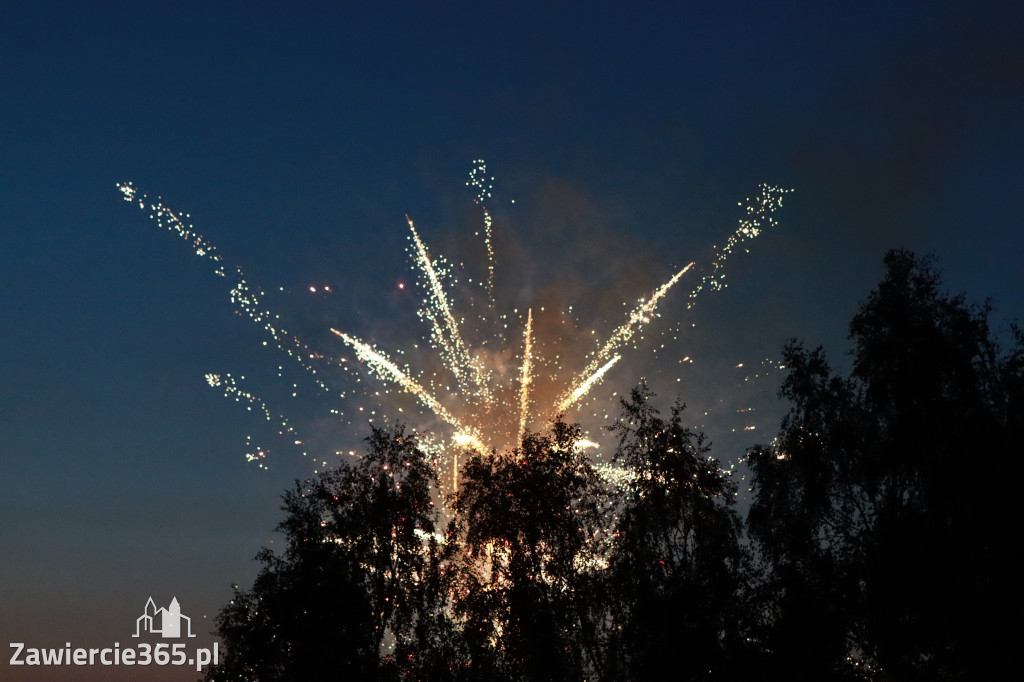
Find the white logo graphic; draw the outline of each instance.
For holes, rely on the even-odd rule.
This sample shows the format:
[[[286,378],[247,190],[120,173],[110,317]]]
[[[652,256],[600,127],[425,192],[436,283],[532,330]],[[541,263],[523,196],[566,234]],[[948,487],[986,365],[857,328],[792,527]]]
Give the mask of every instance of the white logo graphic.
[[[181,637],[182,621],[185,621],[187,637],[197,637],[191,631],[191,619],[181,614],[179,602],[173,597],[168,608],[157,608],[151,596],[147,602],[144,610],[144,614],[137,619],[136,633],[132,637],[140,637],[140,632],[159,633],[165,638],[176,638]]]

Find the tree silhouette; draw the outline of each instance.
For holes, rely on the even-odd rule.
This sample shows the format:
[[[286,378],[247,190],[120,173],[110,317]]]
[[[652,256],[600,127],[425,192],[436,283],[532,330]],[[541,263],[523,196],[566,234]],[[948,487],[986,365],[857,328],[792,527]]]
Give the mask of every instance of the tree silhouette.
[[[1010,515],[1005,495],[994,494],[984,469],[1009,446],[1013,420],[1019,420],[1020,351],[1003,360],[986,324],[990,307],[966,305],[964,297],[945,294],[932,261],[894,250],[885,259],[886,275],[850,324],[854,363],[848,379],[833,373],[820,349],[808,351],[794,341],[783,352],[790,371],[780,394],[792,403],[777,446],[752,450],[755,494],[748,526],[768,564],[768,625],[763,642],[790,678],[793,665],[819,679],[845,672],[841,663],[847,654],[866,660],[890,679],[982,679],[991,669],[986,643],[996,641],[999,604],[1014,590],[996,577],[1005,564]]]
[[[462,469],[458,496],[455,501],[457,540],[461,548],[454,610],[463,625],[474,680],[580,680],[585,671],[596,667],[596,626],[592,619],[594,573],[597,569],[595,541],[600,529],[600,501],[596,478],[587,457],[578,449],[579,427],[556,421],[549,437],[531,433],[512,453],[474,454]]]
[[[711,456],[703,435],[693,433],[681,423],[682,405],[675,404],[668,419],[661,418],[651,402],[652,396],[642,383],[622,405],[622,417],[612,428],[620,437],[615,459],[633,479],[618,511],[614,544],[606,577],[609,593],[616,601],[613,621],[616,633],[609,651],[608,669],[616,671],[613,678],[646,680],[706,678],[725,674],[731,658],[740,656],[736,601],[741,577],[740,520],[731,507],[735,487]]]
[[[278,526],[287,541],[284,553],[279,556],[265,549],[257,557],[263,565],[251,591],[236,589],[234,599],[218,616],[218,630],[228,652],[224,664],[209,669],[208,680],[378,679],[386,673],[401,675],[436,665],[444,650],[439,641],[444,635],[440,555],[434,535],[437,515],[431,496],[438,477],[414,437],[399,427],[393,430],[374,428],[369,439],[369,453],[354,466],[338,469],[297,487],[284,496],[285,520]],[[404,659],[386,654],[381,662],[380,650],[385,643]],[[437,655],[408,657],[413,650]]]

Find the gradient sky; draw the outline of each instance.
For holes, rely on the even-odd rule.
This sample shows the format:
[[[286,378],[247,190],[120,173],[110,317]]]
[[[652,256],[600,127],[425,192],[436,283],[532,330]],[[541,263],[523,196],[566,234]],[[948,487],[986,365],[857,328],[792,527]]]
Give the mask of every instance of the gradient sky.
[[[122,200],[114,184],[125,179],[192,216],[199,229],[264,289],[286,288],[279,302],[311,344],[339,353],[327,327],[343,327],[395,349],[420,337],[406,259],[405,213],[414,219],[431,247],[472,262],[479,254],[467,238],[480,222],[464,182],[474,158],[485,158],[493,176],[500,289],[511,304],[577,305],[582,324],[609,331],[631,303],[692,259],[702,263],[735,227],[739,202],[763,182],[794,188],[774,229],[729,263],[730,288],[700,300],[684,343],[695,364],[676,386],[695,414],[736,393],[736,365],[773,357],[792,335],[823,344],[842,362],[847,322],[881,274],[881,258],[893,246],[936,255],[950,288],[979,301],[993,295],[997,330],[1024,313],[1024,8],[1019,2],[826,2],[587,3],[331,2],[9,2],[0,13],[0,640],[38,646],[124,646],[148,596],[165,605],[174,595],[204,633],[235,582],[251,582],[256,551],[273,540],[281,492],[313,467],[286,447],[276,447],[269,472],[245,462],[245,434],[269,433],[254,417],[204,384],[205,371],[243,373],[274,396],[278,356],[261,347],[258,330],[232,313],[225,282],[181,243]],[[285,408],[324,447],[365,436],[300,401]],[[133,679],[136,669],[10,669],[4,657],[2,679]],[[722,460],[735,459],[756,437],[730,435],[735,417],[703,420]],[[774,402],[777,374],[759,383],[758,437],[769,438],[783,407]],[[624,363],[607,392],[655,371],[646,355]],[[193,679],[191,670],[149,668],[147,679]],[[665,303],[666,319],[681,315],[683,296]],[[307,285],[333,286],[328,297],[304,296]]]

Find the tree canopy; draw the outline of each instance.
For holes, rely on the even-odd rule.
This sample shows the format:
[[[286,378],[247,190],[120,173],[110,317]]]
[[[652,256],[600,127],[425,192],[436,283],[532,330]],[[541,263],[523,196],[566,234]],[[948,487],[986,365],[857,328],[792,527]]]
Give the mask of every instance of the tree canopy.
[[[998,613],[1008,604],[1019,604],[1020,588],[1007,578],[1012,513],[1009,494],[993,475],[1020,432],[1021,348],[1019,333],[1015,351],[1003,357],[988,327],[989,305],[969,305],[963,296],[944,293],[935,264],[903,250],[886,255],[884,278],[851,321],[852,369],[845,378],[830,367],[823,351],[792,342],[783,350],[788,373],[780,394],[792,404],[775,446],[755,449],[749,454],[755,488],[747,525],[765,565],[763,643],[776,654],[783,669],[813,659],[817,679],[837,673],[842,654],[858,660],[888,679],[984,679],[998,658],[990,648],[1001,639]]]
[[[885,258],[885,276],[850,323],[851,361],[846,375],[832,368],[824,351],[792,341],[782,350],[787,373],[779,395],[791,405],[775,442],[748,451],[752,498],[745,518],[735,510],[736,484],[719,466],[704,435],[685,427],[681,403],[663,416],[643,383],[624,400],[612,430],[618,441],[612,462],[599,466],[579,447],[581,428],[558,419],[547,433],[528,434],[511,452],[466,453],[458,493],[440,503],[436,470],[416,437],[401,426],[371,430],[366,454],[352,464],[300,484],[284,496],[284,551],[259,553],[261,569],[251,589],[238,589],[216,622],[227,652],[223,663],[208,670],[207,680],[287,680],[354,679],[465,681],[602,680],[853,680],[983,679],[994,676],[1011,637],[1000,615],[1020,613],[1021,591],[1015,579],[1010,499],[995,473],[1024,427],[1024,335],[1014,329],[1013,350],[1003,354],[988,327],[989,308],[945,292],[933,262],[896,250]]]

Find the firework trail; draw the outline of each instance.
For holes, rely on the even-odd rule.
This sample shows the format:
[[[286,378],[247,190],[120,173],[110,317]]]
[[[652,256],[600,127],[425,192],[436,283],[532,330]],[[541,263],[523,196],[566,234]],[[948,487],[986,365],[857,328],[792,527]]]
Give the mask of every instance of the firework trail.
[[[594,385],[601,381],[606,373],[621,359],[621,355],[616,354],[604,364],[592,372],[575,386],[568,395],[556,402],[556,410],[560,413],[562,413],[586,395]]]
[[[449,369],[459,382],[462,391],[472,390],[476,395],[487,397],[486,389],[480,376],[479,368],[473,363],[452,312],[448,298],[436,268],[416,230],[413,221],[406,216],[415,250],[417,263],[428,293],[430,303],[420,312],[431,321],[432,331],[431,337],[436,347],[441,349]],[[472,389],[469,386],[472,378]]]
[[[517,442],[522,442],[526,432],[530,400],[530,386],[532,382],[532,338],[533,334],[532,323],[532,307],[528,312],[524,335],[524,342],[523,361],[521,369],[520,388],[520,416]]]
[[[356,338],[332,328],[331,331],[338,336],[348,345],[353,348],[359,360],[381,379],[396,382],[407,392],[418,398],[426,407],[456,430],[454,439],[458,442],[481,451],[487,451],[482,441],[473,428],[465,424],[445,408],[433,395],[401,369],[383,353]]]
[[[314,351],[280,326],[280,316],[269,310],[265,304],[266,293],[261,289],[250,285],[240,267],[234,266],[233,271],[233,281],[229,294],[231,302],[238,313],[248,318],[263,329],[277,348],[294,360],[311,376],[319,389],[325,392],[337,392],[344,398],[344,392],[335,391],[317,376],[317,371],[311,361],[324,357],[319,353]],[[215,264],[214,273],[221,277],[228,277],[223,258],[212,243],[185,221],[191,216],[177,213],[165,206],[159,196],[155,201],[137,190],[130,181],[116,184],[126,202],[133,203],[142,211],[148,211],[149,218],[190,245],[198,257],[209,260]]]
[[[747,197],[745,207],[746,217],[741,219],[737,228],[730,236],[721,250],[716,247],[716,255],[711,264],[710,271],[704,273],[695,287],[690,293],[687,305],[688,310],[694,306],[699,295],[704,289],[719,290],[726,287],[724,269],[727,260],[742,244],[757,237],[765,228],[777,225],[773,213],[782,207],[783,196],[792,191],[762,184],[760,194],[752,199]],[[744,202],[738,202],[738,206],[744,206]]]
[[[556,402],[556,411],[562,413],[585,395],[589,390],[619,359],[618,355],[608,361],[610,355],[629,341],[637,330],[650,321],[660,301],[679,280],[695,263],[690,263],[654,292],[649,300],[641,302],[631,313],[626,323],[618,328],[595,354],[588,366],[574,378],[564,393]]]
[[[246,402],[250,411],[254,406],[264,417],[266,421],[273,421],[274,417],[265,401],[256,395],[242,388],[237,380],[230,374],[223,375],[207,373],[205,377],[209,386],[221,389],[226,397],[234,397],[236,402]],[[260,468],[268,468],[265,459],[268,451],[264,448],[253,445],[251,437],[247,437],[250,452],[245,453],[248,462],[256,462]],[[303,446],[303,441],[284,415],[278,414],[277,418],[280,423],[279,436],[291,435],[294,445]],[[302,455],[308,454],[303,450]]]
[[[487,178],[486,165],[484,159],[477,159],[467,181],[466,185],[477,189],[477,194],[474,199],[475,203],[481,207],[483,213],[484,233],[484,242],[487,254],[487,268],[488,272],[486,288],[490,307],[494,309],[496,305],[494,295],[495,256],[492,237],[493,221],[484,200],[491,198],[494,177]]]

